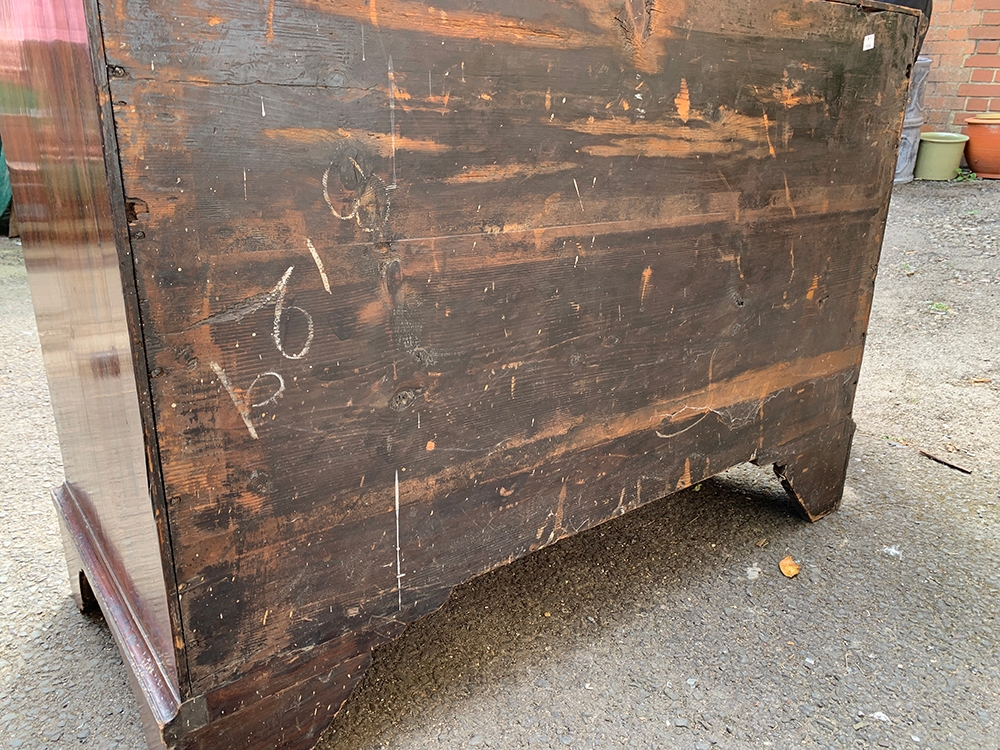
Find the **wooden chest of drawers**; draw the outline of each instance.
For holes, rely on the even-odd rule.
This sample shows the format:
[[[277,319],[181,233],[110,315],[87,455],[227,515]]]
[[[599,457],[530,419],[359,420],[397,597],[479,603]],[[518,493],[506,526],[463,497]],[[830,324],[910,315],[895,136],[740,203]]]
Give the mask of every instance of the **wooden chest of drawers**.
[[[130,667],[153,746],[188,748],[309,748],[365,669],[372,648],[443,602],[453,585],[747,460],[773,465],[809,518],[822,517],[839,502],[853,427],[851,413],[914,50],[917,15],[877,4],[821,1],[470,0],[279,0],[250,4],[219,0],[3,0],[10,28],[2,50],[11,103],[1,121],[68,473],[56,494],[81,603],[97,597]]]

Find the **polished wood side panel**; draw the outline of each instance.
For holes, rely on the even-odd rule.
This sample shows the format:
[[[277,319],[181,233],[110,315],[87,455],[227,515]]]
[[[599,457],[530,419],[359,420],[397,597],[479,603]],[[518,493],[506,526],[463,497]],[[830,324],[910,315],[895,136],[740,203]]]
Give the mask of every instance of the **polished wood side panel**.
[[[132,364],[133,336],[126,317],[104,157],[105,147],[98,119],[98,104],[82,3],[72,0],[0,1],[0,84],[4,87],[0,124],[9,166],[33,300],[68,483],[55,493],[74,549],[67,549],[75,590],[80,593],[80,572],[85,573],[147,697],[163,715],[173,714],[178,698],[176,659],[163,572],[163,558],[150,503],[143,425],[138,408],[135,374]]]

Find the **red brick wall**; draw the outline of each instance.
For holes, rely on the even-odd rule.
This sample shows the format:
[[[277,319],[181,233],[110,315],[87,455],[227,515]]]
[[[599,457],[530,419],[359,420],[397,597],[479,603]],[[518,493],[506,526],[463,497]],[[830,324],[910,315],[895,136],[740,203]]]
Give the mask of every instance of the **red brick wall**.
[[[1000,0],[935,0],[931,24],[920,54],[933,58],[925,95],[925,131],[958,131],[967,118],[984,111],[1000,111]]]

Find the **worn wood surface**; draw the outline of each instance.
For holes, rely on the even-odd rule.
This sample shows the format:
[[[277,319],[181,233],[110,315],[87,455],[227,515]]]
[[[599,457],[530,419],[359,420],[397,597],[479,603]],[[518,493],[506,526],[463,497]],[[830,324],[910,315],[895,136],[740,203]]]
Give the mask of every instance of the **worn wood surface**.
[[[432,7],[414,0],[275,0],[247,5],[229,0],[102,0],[98,4],[149,382],[176,590],[175,646],[181,665],[182,720],[165,729],[166,743],[180,747],[309,747],[363,670],[371,648],[443,601],[454,584],[744,461],[773,462],[809,517],[823,516],[838,502],[852,429],[851,412],[913,52],[916,15],[820,1],[665,3],[635,0],[441,2]]]

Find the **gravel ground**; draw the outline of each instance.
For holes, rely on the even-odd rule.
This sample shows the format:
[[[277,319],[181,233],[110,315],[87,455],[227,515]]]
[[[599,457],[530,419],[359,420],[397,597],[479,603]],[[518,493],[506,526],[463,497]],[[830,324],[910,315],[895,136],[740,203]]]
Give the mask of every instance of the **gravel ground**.
[[[325,750],[493,747],[520,748],[1000,747],[1000,646],[996,635],[1000,584],[1000,336],[1000,182],[901,185],[894,193],[855,416],[858,426],[842,510],[819,524],[801,523],[767,472],[746,466],[551,547],[461,587],[442,609],[411,627],[402,639],[376,652],[375,664],[319,745]],[[0,254],[0,457],[7,468],[0,483],[0,748],[144,747],[122,664],[104,624],[78,614],[71,602],[49,488],[61,481],[60,460],[18,246],[2,243]],[[787,553],[804,565],[799,577],[786,580],[777,567]],[[921,449],[972,471],[962,473],[920,455]]]

